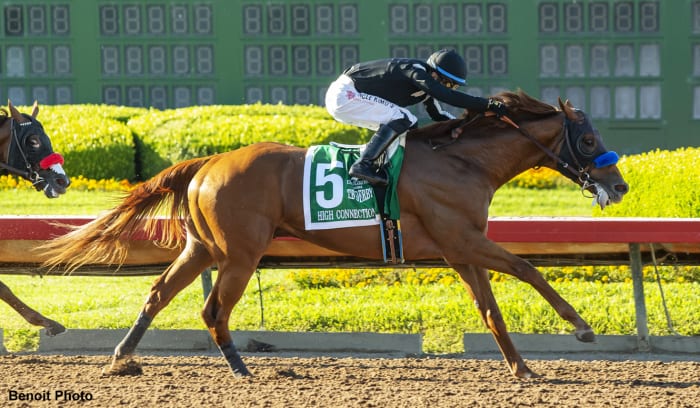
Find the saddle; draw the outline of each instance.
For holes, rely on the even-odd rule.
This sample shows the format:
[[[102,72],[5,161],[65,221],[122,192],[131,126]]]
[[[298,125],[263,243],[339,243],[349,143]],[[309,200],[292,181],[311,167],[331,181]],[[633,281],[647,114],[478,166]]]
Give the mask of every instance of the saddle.
[[[381,159],[381,168],[388,174],[389,184],[385,187],[374,187],[365,181],[353,178],[348,175],[349,168],[359,158],[362,145],[346,145],[334,143],[327,145],[310,147],[307,152],[304,170],[304,203],[305,226],[307,230],[339,228],[374,225],[379,225],[384,261],[388,263],[403,263],[403,256],[400,223],[400,215],[397,190],[398,179],[403,159],[403,149],[405,138],[401,137],[388,148],[386,156]]]

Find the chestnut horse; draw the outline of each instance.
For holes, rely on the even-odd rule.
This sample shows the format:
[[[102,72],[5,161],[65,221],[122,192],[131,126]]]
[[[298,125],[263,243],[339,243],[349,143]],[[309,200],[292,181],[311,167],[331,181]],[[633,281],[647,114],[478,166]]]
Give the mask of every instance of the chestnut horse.
[[[55,198],[65,193],[70,181],[62,168],[63,158],[58,154],[53,152],[52,145],[41,124],[36,118],[39,110],[37,101],[34,103],[32,115],[22,114],[8,101],[8,110],[0,109],[0,170],[19,176],[31,182],[38,191],[43,191],[48,198]],[[38,312],[32,309],[15,296],[7,286],[0,281],[0,298],[18,312],[29,323],[44,327],[47,334],[51,336],[64,332],[65,328],[59,323],[45,317]]]
[[[123,374],[142,370],[133,357],[137,345],[154,318],[183,289],[213,263],[218,267],[218,276],[201,314],[214,340],[235,376],[251,375],[230,338],[229,317],[268,246],[276,235],[291,235],[323,247],[357,257],[382,260],[380,235],[376,227],[365,227],[306,231],[302,203],[302,178],[306,149],[274,143],[259,143],[226,153],[187,161],[171,166],[132,191],[120,205],[93,221],[41,247],[47,257],[46,267],[64,266],[68,271],[89,263],[123,263],[129,236],[142,227],[154,231],[153,217],[165,207],[167,215],[161,244],[184,246],[178,257],[157,279],[134,325],[116,348],[108,374]],[[558,109],[519,92],[498,94],[520,127],[515,128],[493,117],[476,116],[436,123],[408,132],[398,191],[406,261],[441,258],[457,271],[475,302],[486,326],[490,329],[513,375],[523,378],[535,376],[513,346],[490,286],[488,269],[504,272],[532,285],[573,328],[579,341],[593,342],[594,331],[530,263],[508,252],[486,237],[488,209],[496,190],[519,173],[536,166],[557,167],[596,197],[601,207],[621,200],[628,188],[617,167],[615,152],[608,152],[585,113],[560,100]],[[435,150],[436,142],[444,147]]]

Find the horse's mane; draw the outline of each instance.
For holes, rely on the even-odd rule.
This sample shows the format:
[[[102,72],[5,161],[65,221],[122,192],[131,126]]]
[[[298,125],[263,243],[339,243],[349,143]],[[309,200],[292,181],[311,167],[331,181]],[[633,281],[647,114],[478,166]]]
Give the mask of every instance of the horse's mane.
[[[557,108],[530,96],[521,89],[516,92],[505,91],[491,97],[503,102],[507,106],[510,118],[517,123],[530,120],[551,116],[560,111]],[[475,131],[490,127],[503,127],[507,126],[505,123],[481,116],[481,118],[478,113],[468,112],[462,118],[445,121],[432,123],[417,129],[410,131],[411,138],[430,137],[436,137],[447,133],[456,128],[464,126],[468,124],[468,128]]]

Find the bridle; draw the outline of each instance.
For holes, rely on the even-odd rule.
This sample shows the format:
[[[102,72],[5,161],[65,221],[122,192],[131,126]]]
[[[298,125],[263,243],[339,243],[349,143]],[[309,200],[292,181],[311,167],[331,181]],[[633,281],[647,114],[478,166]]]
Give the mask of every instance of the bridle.
[[[32,167],[25,154],[20,143],[15,126],[14,119],[10,118],[10,127],[11,137],[10,146],[8,149],[8,158],[7,156],[8,163],[0,162],[0,168],[10,173],[26,179],[30,179],[32,170]],[[15,143],[20,152],[26,168],[26,170],[19,169],[9,164],[11,157],[12,143]],[[31,121],[17,124],[21,127],[24,126],[31,125]]]
[[[40,126],[35,124],[33,120],[28,118],[28,122],[16,123],[13,118],[10,118],[10,125],[11,139],[8,151],[7,163],[0,162],[0,168],[11,174],[18,176],[30,181],[34,187],[42,184],[46,184],[46,180],[35,169],[24,150],[24,142],[32,126]],[[63,159],[58,153],[52,153],[38,163],[42,169],[49,168],[51,164],[45,163],[47,159],[63,163]],[[23,162],[24,168],[19,168],[10,164],[12,160],[13,145],[19,152]]]
[[[572,138],[576,137],[573,127],[578,124],[565,116],[562,129],[559,135],[564,141],[566,149],[562,148],[559,155],[555,154],[552,150],[533,137],[525,130],[506,116],[502,116],[500,119],[515,128],[547,155],[557,163],[557,169],[564,175],[581,186],[582,192],[588,188],[595,185],[595,181],[591,177],[589,172],[592,167],[604,167],[617,163],[619,158],[616,152],[612,151],[606,151],[593,158],[593,154],[588,155],[582,152],[578,148],[574,148]],[[587,160],[586,156],[592,158]],[[585,161],[585,165],[580,163]]]
[[[591,177],[589,172],[592,167],[600,168],[616,164],[619,158],[615,151],[604,151],[594,157],[594,153],[588,154],[581,152],[577,145],[575,149],[573,140],[579,136],[576,127],[579,123],[565,116],[563,126],[558,136],[564,140],[565,148],[560,149],[559,156],[507,116],[502,116],[498,118],[518,130],[520,134],[525,137],[541,150],[555,162],[560,173],[580,185],[583,193],[597,184]],[[432,139],[427,140],[433,150],[441,149],[457,141],[460,133],[454,131],[450,141],[439,144],[433,144]],[[460,125],[460,129],[483,117],[496,116],[491,112],[485,112],[475,116],[465,124]]]

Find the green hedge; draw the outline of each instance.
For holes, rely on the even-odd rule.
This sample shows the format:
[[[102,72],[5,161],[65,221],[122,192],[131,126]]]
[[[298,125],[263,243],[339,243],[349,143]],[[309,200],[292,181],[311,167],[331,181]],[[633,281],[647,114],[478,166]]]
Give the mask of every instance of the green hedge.
[[[65,157],[64,169],[71,176],[83,175],[94,179],[121,179],[134,180],[136,176],[134,155],[135,151],[132,133],[124,121],[129,117],[141,113],[144,109],[93,105],[61,105],[57,106],[41,106],[38,117],[52,141],[53,148]],[[29,112],[30,108],[21,108],[21,112]]]
[[[344,143],[364,143],[371,134],[367,130],[341,124],[332,119],[325,109],[315,106],[254,104],[248,105],[192,107],[161,111],[152,109],[99,105],[71,105],[41,106],[39,118],[51,139],[56,151],[64,155],[66,162],[64,166],[70,176],[80,175],[90,179],[112,179],[138,181],[148,179],[169,165],[186,159],[228,151],[259,141],[272,141],[305,147],[314,144],[323,144],[333,141]],[[29,112],[31,107],[18,107],[23,112]]]
[[[151,111],[130,119],[128,125],[136,136],[140,167],[139,172],[142,179],[151,177],[167,166],[191,158],[225,152],[260,141],[272,141],[299,146],[307,146],[335,141],[343,143],[358,143],[367,139],[369,132],[363,129],[341,124],[332,119],[325,110],[319,107],[308,107],[258,104],[246,106],[214,106],[185,108],[162,111]]]
[[[630,186],[630,190],[621,203],[607,207],[603,211],[596,209],[593,214],[597,216],[622,217],[664,217],[679,218],[684,217],[695,218],[700,217],[700,148],[690,147],[669,151],[657,150],[637,155],[627,156],[622,157],[618,165],[625,179]]]

